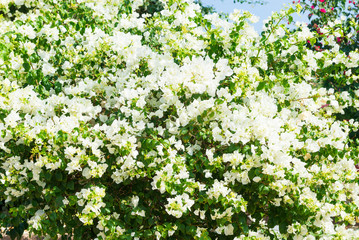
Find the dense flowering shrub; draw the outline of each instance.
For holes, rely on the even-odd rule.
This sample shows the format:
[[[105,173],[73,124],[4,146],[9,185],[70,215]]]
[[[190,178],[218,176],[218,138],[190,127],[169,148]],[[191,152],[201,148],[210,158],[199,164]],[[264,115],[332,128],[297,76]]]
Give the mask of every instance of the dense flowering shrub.
[[[358,12],[359,4],[357,1],[349,0],[296,0],[292,3],[300,3],[304,11],[309,11],[308,16],[309,20],[314,24],[316,24],[320,27],[327,24],[329,20],[330,21],[334,21],[338,18],[343,18],[343,20],[352,21],[359,21],[359,14]]]
[[[328,37],[327,32],[324,28],[327,27],[333,27],[334,24],[341,28],[341,31],[337,31],[333,38],[338,44],[341,50],[346,53],[353,51],[359,47],[359,30],[358,26],[359,18],[359,4],[354,1],[336,0],[303,0],[298,2],[301,4],[302,12],[309,12],[308,17],[310,21],[309,28],[317,32],[323,38]],[[329,48],[322,41],[318,41],[315,45],[316,50],[320,52],[322,48]],[[341,21],[338,21],[339,17]]]
[[[309,12],[308,17],[310,21],[308,27],[313,31],[315,31],[321,36],[314,41],[306,46],[319,52],[325,49],[330,50],[335,46],[347,56],[350,57],[350,52],[355,51],[359,48],[359,29],[358,25],[359,21],[359,5],[356,1],[336,0],[304,0],[298,1],[302,7],[302,11]],[[358,89],[357,81],[351,81],[346,74],[347,69],[345,65],[334,64],[328,69],[318,69],[315,74],[320,78],[325,88],[332,88],[336,91],[346,91],[353,95]],[[337,114],[337,119],[353,119],[357,121],[359,120],[359,116],[358,111],[354,108],[348,107],[343,114]],[[359,138],[359,132],[350,132],[351,138]],[[335,25],[338,30],[333,33],[327,29],[331,28]],[[353,68],[349,70],[357,72],[357,68]],[[322,41],[327,38],[332,38],[328,41]],[[331,44],[333,41],[337,43],[336,45]]]
[[[33,233],[51,238],[70,235],[75,239],[317,239],[353,239],[359,234],[349,226],[355,225],[359,215],[359,187],[356,166],[359,151],[348,133],[359,128],[356,120],[338,121],[334,114],[344,112],[346,108],[359,109],[359,91],[348,92],[322,88],[316,70],[345,69],[346,81],[357,82],[358,74],[359,51],[352,51],[347,55],[340,51],[334,37],[339,31],[340,18],[325,28],[329,37],[323,40],[333,48],[319,52],[306,48],[307,41],[314,42],[319,36],[304,24],[297,23],[297,30],[290,32],[281,22],[296,10],[292,8],[273,14],[260,36],[249,23],[257,19],[249,13],[236,11],[227,17],[221,17],[217,14],[202,14],[200,6],[189,0],[161,0],[160,12],[146,10],[146,0],[10,0],[1,1],[0,48],[0,198],[4,203],[4,210],[0,216],[0,227],[20,233],[25,229]]]

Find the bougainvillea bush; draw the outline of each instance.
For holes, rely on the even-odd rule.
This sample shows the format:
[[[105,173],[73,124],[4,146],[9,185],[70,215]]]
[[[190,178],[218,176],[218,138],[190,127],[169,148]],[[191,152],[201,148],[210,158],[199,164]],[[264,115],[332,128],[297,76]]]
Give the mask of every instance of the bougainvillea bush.
[[[315,44],[319,36],[302,23],[297,23],[295,30],[289,31],[282,23],[283,18],[291,21],[295,9],[289,8],[269,18],[260,36],[250,24],[257,19],[248,12],[235,11],[228,16],[202,13],[199,5],[189,0],[160,0],[155,7],[144,0],[1,0],[0,39],[0,197],[2,204],[0,222],[3,232],[21,235],[24,230],[53,239],[59,236],[71,236],[75,239],[338,239],[355,239],[358,235],[354,227],[359,215],[359,181],[356,166],[358,162],[358,144],[348,134],[358,129],[358,123],[351,119],[339,120],[334,117],[349,108],[359,109],[359,91],[347,92],[324,88],[316,70],[335,72],[351,83],[358,81],[359,51],[341,52],[335,39],[340,30],[340,18],[325,27],[327,38],[319,38],[332,49],[319,52],[306,47],[308,43]]]
[[[309,12],[308,17],[310,21],[308,25],[309,28],[316,32],[322,37],[317,39],[316,43],[307,45],[307,47],[319,52],[325,49],[331,50],[334,46],[347,55],[352,51],[354,51],[359,48],[359,30],[358,26],[359,20],[359,3],[351,0],[317,0],[315,1],[303,0],[298,2],[302,5],[302,12]],[[347,81],[347,75],[345,74],[348,69],[345,65],[338,66],[334,66],[331,70],[327,69],[323,72],[320,68],[316,70],[316,75],[324,83],[323,86],[327,88],[332,88],[336,91],[346,91],[351,94],[356,91],[357,91],[359,86],[357,81]],[[350,107],[345,109],[344,114],[337,114],[337,119],[353,119],[357,121],[359,120],[359,113],[356,108]],[[340,31],[335,31],[334,38],[327,34],[327,26],[333,27],[333,22]],[[328,42],[322,40],[329,37],[333,38],[330,41],[336,41],[337,45],[327,44]],[[351,131],[350,137],[355,138],[359,138],[359,132]],[[341,21],[338,21],[339,17]]]
[[[352,51],[354,51],[359,48],[359,30],[358,26],[359,20],[359,4],[354,1],[336,0],[323,0],[307,1],[303,0],[299,1],[302,7],[302,12],[309,12],[308,17],[310,21],[308,27],[319,34],[323,39],[328,37],[327,31],[325,28],[329,26],[331,27],[335,24],[342,29],[338,31],[334,34],[334,38],[330,41],[335,41],[338,45],[340,50],[348,55]],[[353,87],[357,88],[354,83],[349,84],[345,81],[332,76],[326,72],[327,75],[321,74],[319,70],[317,72],[322,78],[326,79],[327,85],[337,90],[343,90],[352,91]],[[317,41],[316,43],[310,46],[317,51],[322,51],[322,49],[329,49],[333,48],[332,44],[328,45],[323,41]],[[346,70],[344,67],[342,71]]]

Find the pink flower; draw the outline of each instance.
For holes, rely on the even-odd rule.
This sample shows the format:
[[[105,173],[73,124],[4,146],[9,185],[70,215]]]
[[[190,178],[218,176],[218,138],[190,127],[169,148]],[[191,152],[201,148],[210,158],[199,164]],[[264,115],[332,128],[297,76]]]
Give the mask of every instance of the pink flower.
[[[320,2],[324,2],[326,0],[319,0]]]
[[[326,13],[326,10],[324,9],[320,9],[320,12],[325,13]]]
[[[312,4],[311,9],[314,9],[316,7],[313,5]]]

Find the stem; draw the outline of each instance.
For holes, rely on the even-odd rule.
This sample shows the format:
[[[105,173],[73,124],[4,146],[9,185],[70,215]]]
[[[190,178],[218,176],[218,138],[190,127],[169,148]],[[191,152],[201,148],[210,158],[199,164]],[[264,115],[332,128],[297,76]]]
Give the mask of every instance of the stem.
[[[265,38],[263,42],[266,42],[273,32],[278,26],[280,22],[284,19],[285,16],[282,16],[276,24],[271,30],[271,31],[267,37]],[[256,56],[256,60],[258,58],[260,51],[259,49],[258,52]]]

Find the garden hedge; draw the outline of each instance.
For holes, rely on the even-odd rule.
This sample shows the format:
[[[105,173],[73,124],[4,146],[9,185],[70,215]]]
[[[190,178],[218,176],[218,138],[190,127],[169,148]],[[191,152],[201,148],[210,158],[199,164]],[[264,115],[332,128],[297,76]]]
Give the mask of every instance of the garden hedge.
[[[324,73],[333,74],[350,85],[358,81],[359,51],[355,49],[346,53],[341,50],[336,39],[342,32],[339,18],[321,30],[326,37],[310,30],[305,23],[297,23],[295,30],[289,30],[283,22],[292,22],[292,15],[301,8],[290,7],[274,14],[266,21],[262,33],[258,34],[250,23],[258,20],[248,12],[236,10],[228,16],[215,13],[203,13],[200,6],[191,0],[159,0],[154,7],[148,0],[7,0],[0,3],[0,183],[0,199],[3,203],[0,222],[3,232],[15,237],[21,235],[24,230],[51,239],[70,236],[74,239],[354,239],[359,235],[354,227],[359,217],[358,141],[348,133],[357,131],[358,121],[351,119],[336,119],[348,109],[359,109],[359,90],[343,91],[322,87]],[[318,51],[307,47],[321,41],[329,48]],[[351,21],[352,28],[358,29],[357,22]]]

